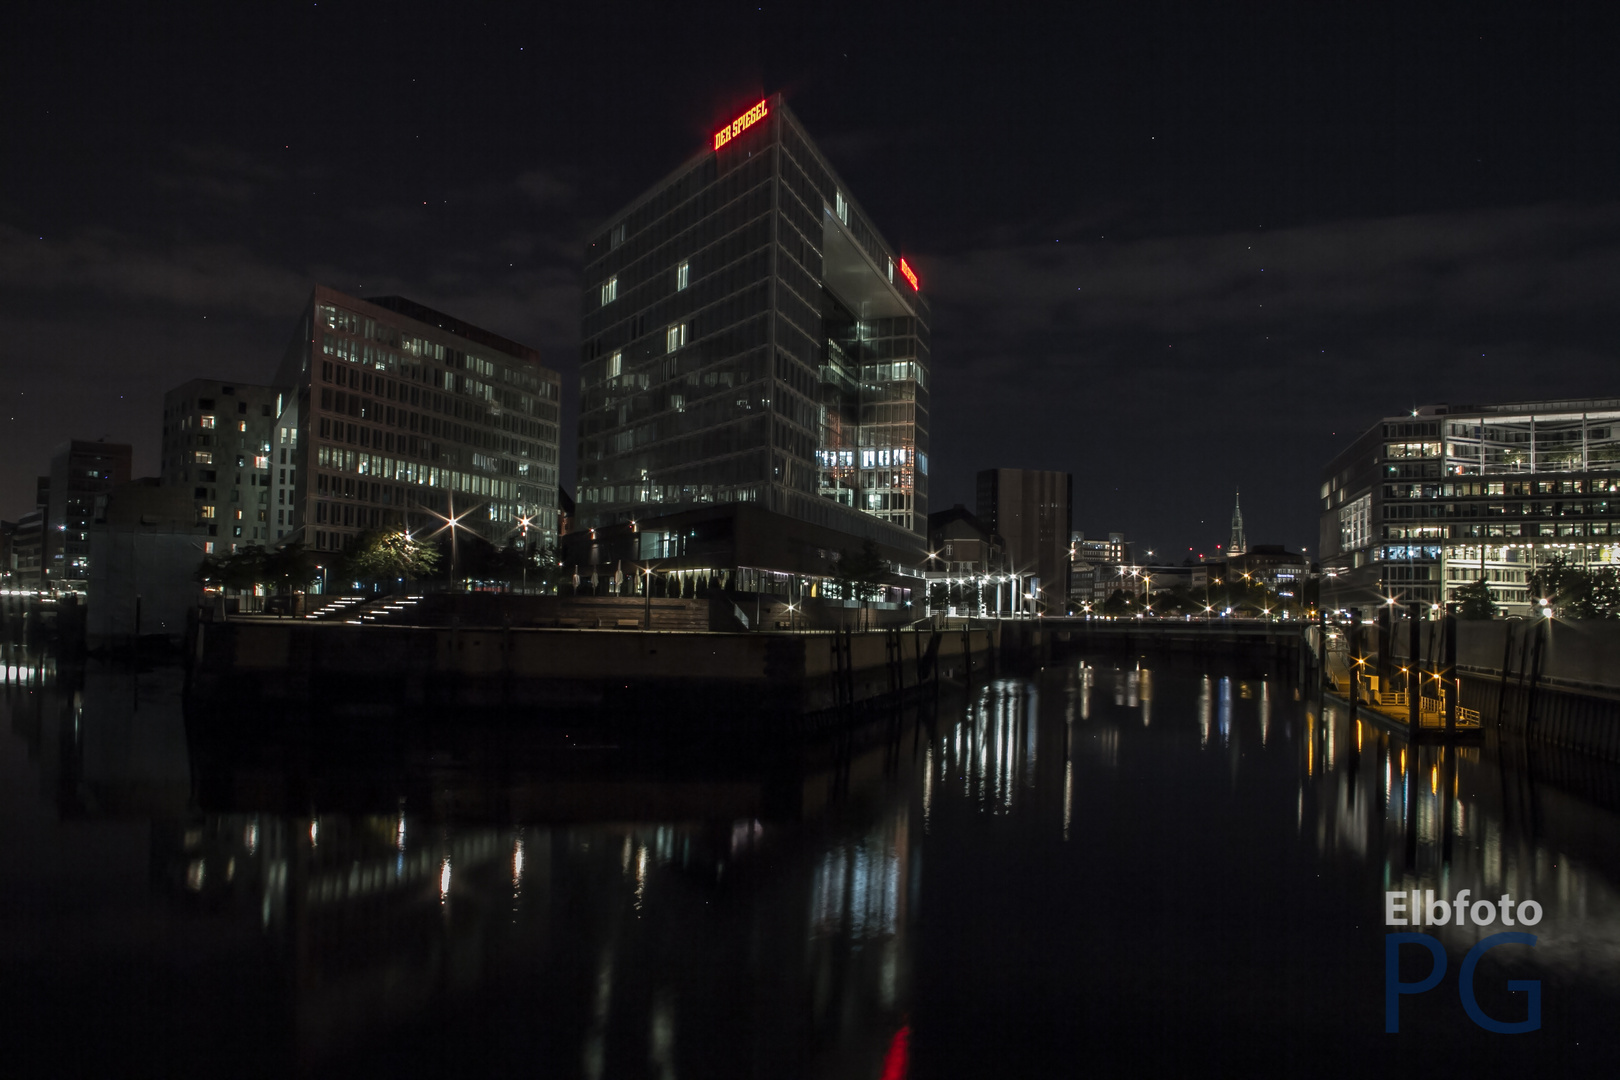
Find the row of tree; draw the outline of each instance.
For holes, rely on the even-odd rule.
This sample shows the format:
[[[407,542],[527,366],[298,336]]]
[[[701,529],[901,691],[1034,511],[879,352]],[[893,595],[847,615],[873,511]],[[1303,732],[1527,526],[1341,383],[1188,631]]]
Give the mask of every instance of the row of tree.
[[[340,553],[319,553],[296,542],[274,550],[252,545],[231,553],[205,556],[195,574],[199,582],[241,592],[262,586],[273,595],[305,590],[324,575],[330,583],[358,582],[386,586],[420,580],[448,580],[452,572],[457,579],[521,580],[540,589],[555,588],[563,579],[553,548],[522,552],[510,543],[500,549],[472,533],[456,538],[454,548],[448,535],[424,541],[399,530],[380,530],[361,535],[350,550]]]
[[[1611,566],[1583,567],[1560,553],[1542,563],[1528,575],[1528,589],[1533,600],[1546,600],[1554,615],[1569,619],[1620,619],[1620,569]],[[1455,594],[1459,617],[1466,619],[1489,619],[1499,616],[1500,609],[1493,600],[1487,582],[1482,578],[1458,589]]]
[[[274,550],[252,545],[227,554],[205,556],[195,574],[200,583],[242,593],[261,587],[274,596],[305,590],[322,577],[332,588],[359,582],[389,590],[400,584],[422,580],[472,579],[523,582],[530,590],[543,593],[588,594],[610,591],[615,575],[600,573],[594,585],[560,564],[553,546],[524,552],[509,543],[500,549],[473,534],[461,534],[453,548],[447,535],[422,540],[399,530],[380,530],[364,534],[344,553],[317,553],[296,542]],[[868,540],[858,552],[841,551],[833,566],[833,576],[845,585],[846,594],[865,602],[879,596],[890,567],[874,543]],[[721,583],[718,578],[658,573],[650,581],[653,596],[692,598]],[[628,580],[630,590],[639,589],[634,574]]]
[[[1308,583],[1302,595],[1284,596],[1258,583],[1239,580],[1227,580],[1203,586],[1178,586],[1154,593],[1148,601],[1116,589],[1100,607],[1100,613],[1109,616],[1133,616],[1138,613],[1172,616],[1233,613],[1241,616],[1284,615],[1302,616],[1315,602],[1315,583]]]

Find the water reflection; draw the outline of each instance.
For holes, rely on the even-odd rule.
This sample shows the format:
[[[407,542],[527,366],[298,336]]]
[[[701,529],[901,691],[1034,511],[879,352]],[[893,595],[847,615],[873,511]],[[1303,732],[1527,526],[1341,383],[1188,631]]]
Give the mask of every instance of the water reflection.
[[[1613,996],[1620,938],[1613,769],[1522,747],[1414,746],[1269,673],[1097,658],[971,687],[919,719],[883,720],[844,744],[781,755],[712,754],[677,763],[624,750],[570,750],[523,728],[451,728],[432,735],[189,740],[177,672],[92,667],[72,675],[24,655],[0,687],[4,774],[12,816],[0,862],[9,867],[0,938],[13,997],[26,986],[43,1021],[70,1030],[71,1003],[98,984],[108,1038],[74,1047],[71,1072],[115,1072],[129,1046],[153,1072],[318,1073],[539,1071],[582,1076],[875,1076],[905,1060],[921,1075],[994,1075],[1080,1060],[1113,1072],[1297,1054],[1303,1039],[1380,1047],[1382,891],[1392,889],[1538,900],[1544,911],[1531,964],[1549,979],[1548,1022],[1612,1050],[1612,1035],[1579,1025]],[[1499,1066],[1464,1020],[1435,1012],[1422,1053]],[[1434,930],[1457,953],[1491,930],[1469,925]],[[159,996],[112,970],[165,971]],[[1184,1032],[1196,1052],[1143,1033]]]

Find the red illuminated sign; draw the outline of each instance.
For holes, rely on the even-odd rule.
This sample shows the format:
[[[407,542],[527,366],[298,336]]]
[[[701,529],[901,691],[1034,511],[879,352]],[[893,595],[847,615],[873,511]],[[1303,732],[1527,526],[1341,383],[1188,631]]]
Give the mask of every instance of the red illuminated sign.
[[[917,275],[904,258],[899,261],[899,268],[902,274],[906,279],[915,291],[920,291],[920,287]]]
[[[714,138],[714,149],[717,150],[767,115],[767,100],[762,100],[730,123],[716,132]]]

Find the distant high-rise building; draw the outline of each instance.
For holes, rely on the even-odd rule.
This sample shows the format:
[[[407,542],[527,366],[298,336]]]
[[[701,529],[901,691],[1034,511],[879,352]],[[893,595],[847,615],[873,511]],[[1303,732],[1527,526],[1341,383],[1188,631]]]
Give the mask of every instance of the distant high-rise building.
[[[132,446],[101,441],[71,440],[58,447],[52,458],[42,557],[45,579],[54,585],[80,587],[87,581],[90,555],[89,529],[105,505],[105,498],[115,485],[130,481]]]
[[[569,557],[582,563],[657,560],[661,566],[740,571],[726,579],[746,591],[802,590],[816,597],[838,552],[872,540],[897,568],[922,565],[927,514],[930,315],[915,269],[883,237],[779,95],[748,108],[678,169],[609,218],[585,252],[576,531]]]
[[[165,485],[188,490],[193,498],[197,525],[206,532],[205,550],[210,553],[231,553],[242,547],[274,544],[283,528],[273,524],[272,489],[272,438],[282,396],[276,388],[195,378],[174,388],[165,395],[159,475]]]
[[[1487,405],[1432,405],[1379,420],[1325,468],[1320,493],[1321,602],[1330,607],[1367,609],[1393,601],[1437,604],[1452,600],[1460,587],[1484,579],[1494,601],[1509,613],[1528,614],[1535,607],[1528,576],[1555,555],[1581,566],[1620,564],[1620,398],[1590,398]]]
[[[1240,501],[1240,492],[1235,494],[1234,508],[1232,520],[1230,541],[1227,550],[1227,555],[1242,555],[1247,549],[1246,539]]]
[[[44,582],[45,520],[48,512],[50,476],[39,476],[36,482],[36,494],[34,508],[20,516],[12,535],[12,566],[15,584],[38,589]]]
[[[361,300],[318,285],[274,379],[282,398],[269,439],[270,497],[266,525],[278,542],[299,541],[320,552],[346,549],[366,530],[398,526],[431,531],[452,520],[496,543],[552,544],[557,538],[559,378],[531,348],[398,296]]]
[[[1072,522],[1072,475],[1065,472],[1018,469],[987,469],[977,474],[977,518],[986,529],[1003,537],[1008,570],[1025,578],[1035,577],[1047,613],[1064,614],[1069,590],[1068,561]]]
[[[16,568],[16,562],[13,545],[13,541],[17,528],[17,522],[0,520],[0,579],[4,579],[7,585],[11,584]]]

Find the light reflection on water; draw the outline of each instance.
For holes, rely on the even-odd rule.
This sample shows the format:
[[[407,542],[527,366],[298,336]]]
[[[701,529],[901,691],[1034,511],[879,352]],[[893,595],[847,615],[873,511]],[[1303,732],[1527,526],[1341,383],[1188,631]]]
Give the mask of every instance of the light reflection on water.
[[[1199,964],[1253,964],[1222,1016],[1279,1020],[1318,1038],[1377,1040],[1383,889],[1537,899],[1544,911],[1531,964],[1560,987],[1547,998],[1550,1016],[1575,993],[1614,994],[1620,915],[1612,769],[1514,748],[1413,746],[1273,677],[1106,658],[976,684],[919,729],[872,730],[842,758],[596,774],[548,767],[545,755],[435,754],[320,770],[277,756],[190,759],[173,676],[92,669],[70,691],[50,665],[9,664],[0,697],[0,762],[18,824],[3,834],[12,893],[0,945],[12,973],[71,996],[114,955],[185,956],[209,976],[161,1001],[115,996],[110,1005],[153,1034],[144,1053],[180,1072],[252,1045],[261,1072],[352,1070],[363,1062],[414,1075],[472,1061],[503,1070],[520,1061],[587,1076],[874,1076],[902,1030],[922,1075],[971,1075],[1089,1048],[1104,1065],[1170,1052],[1118,1033],[1165,1028],[1157,1002],[1216,989]],[[1285,972],[1354,1005],[1336,1017],[1252,981],[1281,961],[1183,937],[1188,919],[1208,919],[1232,942],[1287,935]],[[235,1028],[240,1045],[183,1043],[199,1019]],[[1045,1011],[1049,1024],[1014,1049],[991,1033]],[[1184,942],[1141,960],[1117,951],[1135,934]],[[1494,928],[1437,927],[1455,957]],[[1447,1029],[1447,1053],[1476,1053],[1465,1019]],[[1100,976],[1121,987],[1106,1007],[1085,996]],[[1259,1044],[1215,1041],[1207,1054],[1254,1054]],[[1280,929],[1275,905],[1295,905],[1300,927]],[[42,951],[36,941],[78,941],[67,953]],[[1102,941],[1080,930],[1113,926]]]

